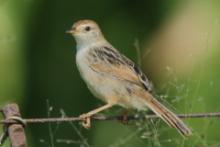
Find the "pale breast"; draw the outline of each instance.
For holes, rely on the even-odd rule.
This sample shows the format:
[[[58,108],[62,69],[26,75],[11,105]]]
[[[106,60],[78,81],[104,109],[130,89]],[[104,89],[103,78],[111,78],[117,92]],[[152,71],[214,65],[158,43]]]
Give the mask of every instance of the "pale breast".
[[[79,71],[82,77],[85,81],[86,83],[91,85],[91,83],[96,82],[97,82],[98,78],[96,73],[89,67],[90,62],[91,62],[89,57],[88,50],[89,49],[81,49],[83,50],[79,50],[77,53],[76,58],[76,63]]]
[[[90,90],[96,97],[101,99],[102,100],[106,101],[105,97],[105,93],[109,93],[111,92],[105,82],[107,81],[104,81],[105,77],[103,77],[103,75],[97,73],[90,68],[89,65],[93,62],[89,53],[88,49],[82,49],[84,50],[79,50],[77,53],[76,59],[76,63],[81,76],[87,85]]]

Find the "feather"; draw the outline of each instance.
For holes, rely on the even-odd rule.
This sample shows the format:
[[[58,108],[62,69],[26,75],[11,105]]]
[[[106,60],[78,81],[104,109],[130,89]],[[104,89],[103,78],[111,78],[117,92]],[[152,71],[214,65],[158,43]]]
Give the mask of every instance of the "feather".
[[[121,54],[115,49],[113,47],[108,47],[106,46],[99,48],[92,48],[94,49],[90,50],[90,54],[94,57],[100,58],[93,63],[89,66],[95,71],[102,73],[110,74],[113,76],[118,78],[122,80],[125,80],[140,86],[144,88],[146,90],[150,92],[152,91],[152,87],[149,81],[140,69],[129,59]]]

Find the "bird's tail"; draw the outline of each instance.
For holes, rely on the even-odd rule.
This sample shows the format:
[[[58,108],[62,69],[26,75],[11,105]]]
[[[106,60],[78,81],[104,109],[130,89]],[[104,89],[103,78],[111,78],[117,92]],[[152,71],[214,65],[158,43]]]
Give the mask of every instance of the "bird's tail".
[[[150,94],[145,92],[144,97],[145,98],[147,102],[146,105],[157,115],[163,120],[170,126],[176,129],[180,134],[184,136],[188,136],[192,134],[191,130],[186,126],[182,120],[167,108],[157,100]]]

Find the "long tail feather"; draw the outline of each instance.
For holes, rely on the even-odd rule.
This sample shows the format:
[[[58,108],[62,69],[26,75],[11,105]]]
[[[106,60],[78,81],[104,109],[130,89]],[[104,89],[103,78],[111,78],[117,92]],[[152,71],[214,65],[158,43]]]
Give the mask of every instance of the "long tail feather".
[[[182,120],[167,108],[157,100],[150,94],[145,92],[146,93],[145,96],[144,96],[147,102],[146,105],[157,115],[163,120],[170,126],[176,129],[180,134],[184,136],[188,136],[192,134],[191,130],[188,128]]]

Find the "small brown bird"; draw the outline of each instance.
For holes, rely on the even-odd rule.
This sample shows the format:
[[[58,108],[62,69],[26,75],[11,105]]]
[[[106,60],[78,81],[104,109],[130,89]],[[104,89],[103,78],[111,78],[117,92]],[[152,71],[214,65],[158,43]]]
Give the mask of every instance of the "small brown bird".
[[[82,77],[86,83],[88,87],[94,95],[102,100],[107,103],[107,104],[80,116],[80,117],[88,122],[84,126],[90,127],[90,117],[95,114],[99,112],[109,108],[115,105],[119,105],[126,108],[131,108],[139,110],[147,110],[148,107],[165,122],[170,126],[176,128],[180,134],[184,136],[188,136],[191,134],[191,130],[185,125],[183,121],[167,108],[152,96],[151,91],[151,87],[147,78],[137,66],[129,59],[123,55],[110,44],[104,37],[97,23],[91,20],[81,20],[73,24],[72,29],[66,32],[69,33],[75,38],[77,45],[76,63]]]

